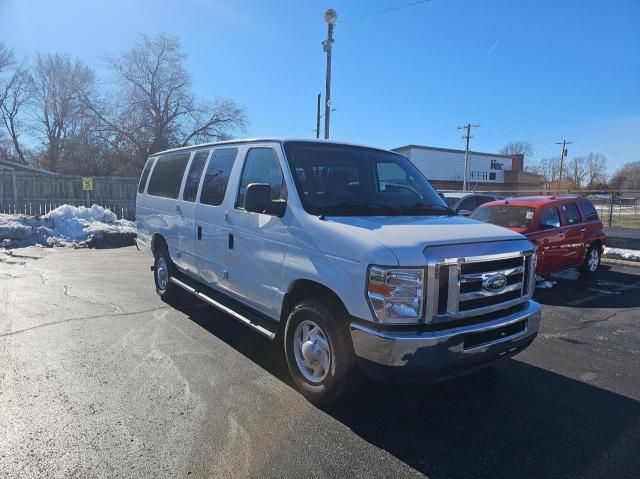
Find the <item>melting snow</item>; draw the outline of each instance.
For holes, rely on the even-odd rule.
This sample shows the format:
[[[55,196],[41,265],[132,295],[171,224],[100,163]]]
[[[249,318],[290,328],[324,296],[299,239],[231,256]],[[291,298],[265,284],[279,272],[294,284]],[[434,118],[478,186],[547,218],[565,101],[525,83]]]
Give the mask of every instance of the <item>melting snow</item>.
[[[632,250],[628,249],[616,248],[605,247],[603,256],[608,258],[621,259],[633,261],[640,261],[640,250]]]
[[[84,247],[96,245],[101,240],[117,239],[116,243],[131,242],[135,234],[135,226],[133,222],[126,220],[118,220],[116,215],[111,211],[95,204],[91,208],[62,205],[44,216],[40,217],[0,214],[0,246],[7,248],[23,247],[31,245]]]

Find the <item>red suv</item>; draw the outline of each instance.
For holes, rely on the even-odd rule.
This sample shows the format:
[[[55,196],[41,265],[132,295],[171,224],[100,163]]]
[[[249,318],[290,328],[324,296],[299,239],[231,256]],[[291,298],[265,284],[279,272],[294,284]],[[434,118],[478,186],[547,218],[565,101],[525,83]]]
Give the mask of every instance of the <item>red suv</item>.
[[[537,275],[545,275],[553,271],[575,267],[585,276],[595,273],[599,266],[606,239],[602,224],[592,203],[587,198],[570,196],[539,196],[514,198],[487,203],[481,206],[470,216],[474,219],[505,227],[525,235],[535,246],[538,258],[536,270]]]

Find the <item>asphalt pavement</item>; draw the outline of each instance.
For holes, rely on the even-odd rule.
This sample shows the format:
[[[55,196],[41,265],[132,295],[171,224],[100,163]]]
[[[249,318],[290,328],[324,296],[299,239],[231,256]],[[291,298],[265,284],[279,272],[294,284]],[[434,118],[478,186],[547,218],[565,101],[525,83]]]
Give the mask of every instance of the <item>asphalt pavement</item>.
[[[367,382],[358,396],[348,403],[322,410],[310,404],[291,387],[280,348],[221,313],[191,298],[169,306],[155,296],[149,257],[130,247],[108,250],[28,248],[0,254],[0,477],[243,477],[250,478],[377,477],[486,478],[640,477],[640,268],[605,264],[596,278],[586,282],[571,274],[556,275],[554,288],[535,292],[544,307],[541,334],[528,350],[489,369],[445,383],[397,385]]]

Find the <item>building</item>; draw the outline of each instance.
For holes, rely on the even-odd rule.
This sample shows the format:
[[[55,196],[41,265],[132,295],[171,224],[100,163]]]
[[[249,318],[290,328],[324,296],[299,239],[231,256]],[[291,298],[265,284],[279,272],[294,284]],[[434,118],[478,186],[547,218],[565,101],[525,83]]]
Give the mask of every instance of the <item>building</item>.
[[[469,190],[501,191],[532,190],[540,189],[544,179],[538,174],[524,171],[524,154],[506,155],[476,152],[469,152],[467,181]],[[392,150],[410,159],[432,183],[437,188],[441,190],[461,190],[463,185],[465,151],[463,150],[414,145],[406,145]]]

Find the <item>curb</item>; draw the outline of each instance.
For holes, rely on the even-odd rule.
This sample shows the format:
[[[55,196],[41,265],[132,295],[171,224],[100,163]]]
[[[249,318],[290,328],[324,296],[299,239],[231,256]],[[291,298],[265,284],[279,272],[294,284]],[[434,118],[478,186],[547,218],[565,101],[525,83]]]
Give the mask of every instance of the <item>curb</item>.
[[[603,256],[601,259],[601,262],[607,264],[621,265],[625,266],[634,267],[640,267],[640,261],[634,261],[626,260]]]

